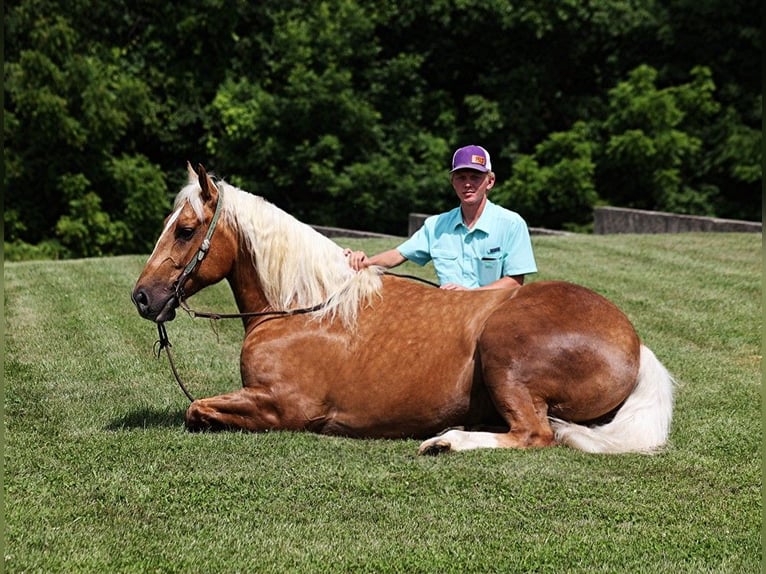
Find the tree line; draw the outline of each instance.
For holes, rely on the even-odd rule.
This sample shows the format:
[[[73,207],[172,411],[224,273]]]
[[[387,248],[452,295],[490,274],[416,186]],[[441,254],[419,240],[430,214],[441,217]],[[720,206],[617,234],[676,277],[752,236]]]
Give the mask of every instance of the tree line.
[[[91,256],[149,252],[184,177],[186,160],[278,205],[305,222],[405,235],[408,212],[438,212],[455,204],[446,174],[453,149],[463,144],[481,144],[490,151],[498,182],[490,198],[522,214],[531,226],[588,232],[594,205],[609,205],[751,220],[761,220],[761,3],[753,0],[431,0],[266,0],[258,2],[211,0],[178,4],[145,0],[15,0],[4,3],[4,242],[6,258]]]

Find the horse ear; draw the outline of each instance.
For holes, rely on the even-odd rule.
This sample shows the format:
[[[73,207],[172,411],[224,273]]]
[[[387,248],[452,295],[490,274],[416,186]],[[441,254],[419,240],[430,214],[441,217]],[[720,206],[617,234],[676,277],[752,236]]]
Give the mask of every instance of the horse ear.
[[[187,168],[189,183],[193,183],[198,179],[198,175],[197,174],[194,170],[190,162],[188,160],[187,162]]]
[[[207,174],[203,164],[198,164],[199,179],[199,183],[201,190],[201,197],[206,203],[217,196],[217,188],[213,182]]]

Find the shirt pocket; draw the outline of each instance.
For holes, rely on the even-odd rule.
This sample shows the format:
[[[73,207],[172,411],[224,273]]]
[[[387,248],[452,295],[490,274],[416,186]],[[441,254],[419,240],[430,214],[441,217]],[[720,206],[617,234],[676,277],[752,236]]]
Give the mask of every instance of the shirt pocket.
[[[456,282],[460,280],[462,274],[457,255],[453,251],[449,251],[441,249],[432,249],[431,256],[437,274],[441,283],[450,282]]]
[[[482,258],[478,263],[478,270],[477,274],[478,278],[478,282],[480,286],[484,286],[499,280],[502,266],[502,260],[499,258]]]

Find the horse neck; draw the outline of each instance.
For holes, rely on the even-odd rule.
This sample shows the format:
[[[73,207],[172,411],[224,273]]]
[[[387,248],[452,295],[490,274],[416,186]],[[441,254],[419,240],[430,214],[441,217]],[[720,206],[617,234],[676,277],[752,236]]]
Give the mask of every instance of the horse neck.
[[[263,199],[240,190],[227,188],[224,218],[235,232],[238,249],[231,271],[227,277],[241,312],[277,311],[308,308],[323,305],[317,316],[340,317],[344,324],[353,325],[361,302],[368,302],[379,292],[381,285],[379,275],[374,272],[358,274],[350,268],[341,248],[331,240]]]
[[[240,260],[243,268],[248,266],[248,260],[260,280],[258,288],[262,297],[276,309],[286,309],[312,306],[320,303],[346,285],[354,274],[342,254],[342,250],[332,241],[265,200],[258,198],[250,201],[261,201],[255,208],[259,219],[254,223],[252,218],[244,217],[245,225],[239,225],[247,252],[240,253]]]
[[[257,273],[253,266],[250,254],[240,246],[238,254],[231,271],[227,277],[231,290],[240,313],[251,313],[262,312],[270,307]]]

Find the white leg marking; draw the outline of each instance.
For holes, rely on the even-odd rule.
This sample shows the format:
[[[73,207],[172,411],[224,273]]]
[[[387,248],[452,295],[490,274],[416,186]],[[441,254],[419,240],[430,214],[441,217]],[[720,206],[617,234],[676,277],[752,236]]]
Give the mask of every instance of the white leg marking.
[[[498,443],[497,434],[486,432],[470,432],[458,430],[451,430],[443,434],[424,441],[420,446],[418,451],[420,455],[428,452],[435,453],[443,451],[459,451],[470,450],[480,448],[498,448]]]

